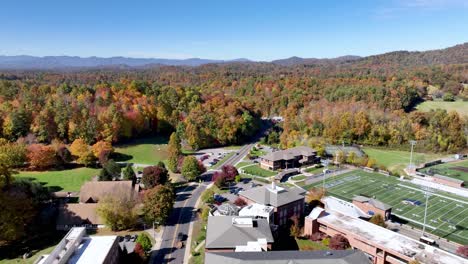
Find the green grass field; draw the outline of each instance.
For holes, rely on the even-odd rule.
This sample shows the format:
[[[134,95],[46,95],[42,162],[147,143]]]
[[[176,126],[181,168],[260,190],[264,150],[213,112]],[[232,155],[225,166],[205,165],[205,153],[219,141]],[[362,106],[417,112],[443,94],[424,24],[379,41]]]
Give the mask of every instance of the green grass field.
[[[306,179],[306,176],[302,175],[298,175],[291,177],[291,180],[296,181],[300,181]]]
[[[257,164],[250,166],[243,168],[243,169],[245,173],[263,177],[270,177],[276,175],[277,173],[275,172],[263,169]]]
[[[465,102],[461,100],[458,100],[454,102],[434,101],[426,101],[418,105],[417,105],[416,109],[420,111],[427,112],[431,110],[439,109],[443,109],[448,111],[457,111],[459,114],[464,115],[468,115],[468,102]]]
[[[350,201],[355,195],[363,195],[374,197],[379,200],[392,206],[392,213],[416,226],[422,226],[424,219],[425,196],[420,187],[409,183],[400,181],[395,177],[372,173],[365,172],[361,170],[354,170],[354,171],[330,178],[326,179],[325,186],[328,194],[338,198]],[[429,231],[434,234],[462,244],[468,244],[468,199],[466,198],[441,192],[433,192],[429,199],[428,205],[427,222],[426,226]],[[401,203],[405,199],[419,200],[421,205],[411,205]],[[317,186],[321,186],[322,182],[318,182],[308,188]]]
[[[137,139],[128,144],[117,146],[115,147],[115,151],[117,155],[121,153],[123,157],[122,161],[126,161],[134,163],[147,164],[155,164],[161,161],[165,162],[168,158],[167,143],[167,139],[160,137],[153,137],[151,138]]]
[[[468,182],[468,172],[463,171],[455,169],[458,167],[463,167],[468,169],[468,160],[463,160],[465,161],[460,161],[448,163],[441,164],[428,167],[421,170],[421,172],[425,173],[434,174],[438,174],[458,179]]]
[[[252,162],[248,161],[242,161],[240,162],[236,165],[234,166],[237,168],[241,168],[241,167],[253,164]]]
[[[402,173],[404,168],[409,165],[410,157],[410,152],[408,151],[391,150],[376,148],[365,147],[363,150],[370,158],[377,160],[378,165],[384,165],[388,170],[397,172]],[[437,159],[445,155],[435,154],[418,153],[414,152],[413,155],[413,163],[417,164]]]
[[[79,191],[82,184],[87,181],[91,180],[91,178],[99,173],[98,169],[88,168],[77,168],[68,170],[54,171],[35,172],[25,171],[19,172],[19,174],[15,174],[14,177],[18,177],[31,178],[36,181],[42,183],[46,186],[52,187],[52,191]]]

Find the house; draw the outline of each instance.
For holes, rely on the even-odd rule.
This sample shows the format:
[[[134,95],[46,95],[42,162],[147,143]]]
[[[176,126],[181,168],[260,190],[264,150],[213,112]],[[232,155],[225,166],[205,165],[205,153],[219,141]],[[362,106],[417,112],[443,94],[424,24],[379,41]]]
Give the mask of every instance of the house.
[[[356,250],[330,250],[326,251],[277,251],[255,252],[207,252],[205,255],[205,264],[218,264],[222,263],[239,264],[286,264],[284,263],[298,264],[370,264],[371,262],[365,254]]]
[[[97,203],[85,204],[76,204],[71,203],[67,204],[64,204],[59,207],[56,223],[56,230],[68,230],[74,227],[85,227],[88,229],[95,229],[104,227],[105,224],[102,218],[98,215],[97,210]]]
[[[312,164],[317,162],[317,151],[311,148],[303,146],[293,148],[274,152],[272,152],[266,155],[260,157],[260,166],[265,169],[274,170],[295,168],[299,167],[303,165]]]
[[[60,264],[64,263],[73,264],[86,264],[90,263],[101,264],[115,264],[119,263],[121,254],[118,242],[118,236],[86,236],[86,229],[83,227],[75,227],[70,230],[54,249],[50,254],[42,256],[35,261],[34,264]]]
[[[206,252],[217,252],[254,251],[265,251],[270,250],[274,240],[268,221],[264,219],[254,219],[250,217],[226,216],[209,216],[208,218],[205,249]]]
[[[364,196],[355,196],[353,199],[353,204],[360,208],[360,209],[368,214],[368,215],[372,216],[378,214],[380,214],[384,219],[385,220],[389,219],[391,214],[391,206],[388,205],[378,200]]]
[[[373,264],[400,263],[407,263],[416,260],[420,263],[429,263],[434,264],[439,263],[462,264],[468,264],[467,260],[438,248],[423,243],[393,231],[358,218],[334,212],[327,212],[322,208],[316,207],[312,211],[305,219],[305,235],[310,235],[318,232],[323,233],[329,236],[340,234],[346,237],[353,249],[357,249],[365,253],[371,260]]]
[[[133,194],[136,190],[134,188],[132,181],[90,181],[92,182],[87,182],[81,187],[80,191],[79,202],[82,203],[98,203],[100,199],[101,199],[107,195],[120,195],[123,193]]]
[[[248,205],[257,204],[266,206],[270,206],[274,208],[274,219],[273,223],[281,226],[286,225],[289,219],[294,216],[302,217],[304,206],[305,191],[297,188],[291,188],[291,189],[280,187],[273,182],[271,185],[261,186],[247,190],[239,194],[239,197],[245,201]]]

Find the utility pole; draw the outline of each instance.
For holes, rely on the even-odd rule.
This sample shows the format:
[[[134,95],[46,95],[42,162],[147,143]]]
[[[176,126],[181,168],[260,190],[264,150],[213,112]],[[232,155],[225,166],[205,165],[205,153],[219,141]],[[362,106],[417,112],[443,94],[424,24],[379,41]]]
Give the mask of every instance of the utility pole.
[[[425,192],[426,201],[425,203],[424,220],[423,228],[422,233],[422,237],[426,236],[425,235],[426,221],[426,220],[428,204],[428,200],[430,196],[431,196],[429,192],[429,188],[424,188]]]
[[[410,161],[409,168],[411,171],[414,167],[412,159],[413,161],[413,154],[414,146],[416,143],[416,141],[414,140],[410,140],[411,148]]]
[[[326,167],[323,171],[323,185],[322,189],[325,190],[325,182],[326,174],[328,170],[329,160],[325,160],[325,162],[324,162]]]

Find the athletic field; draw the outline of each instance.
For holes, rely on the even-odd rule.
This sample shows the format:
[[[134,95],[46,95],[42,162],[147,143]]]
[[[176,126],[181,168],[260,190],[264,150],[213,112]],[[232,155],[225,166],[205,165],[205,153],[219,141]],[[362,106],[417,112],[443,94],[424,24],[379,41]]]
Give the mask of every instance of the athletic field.
[[[396,178],[392,176],[386,176],[376,173],[370,173],[359,170],[354,171],[334,177],[333,175],[326,179],[325,186],[328,194],[345,200],[351,201],[354,196],[359,195],[364,195],[375,198],[392,206],[392,214],[408,221],[413,225],[421,227],[424,221],[424,211],[426,199],[419,186],[400,181]],[[468,199],[451,194],[432,191],[428,204],[426,230],[438,236],[464,244],[468,244]],[[413,201],[418,205],[404,204],[403,200]],[[321,187],[324,182],[318,182],[314,186]]]
[[[446,176],[465,181],[465,183],[468,183],[468,160],[462,160],[464,161],[459,161],[441,164],[436,165],[421,169],[421,172],[426,173],[431,175],[434,174],[438,174]]]

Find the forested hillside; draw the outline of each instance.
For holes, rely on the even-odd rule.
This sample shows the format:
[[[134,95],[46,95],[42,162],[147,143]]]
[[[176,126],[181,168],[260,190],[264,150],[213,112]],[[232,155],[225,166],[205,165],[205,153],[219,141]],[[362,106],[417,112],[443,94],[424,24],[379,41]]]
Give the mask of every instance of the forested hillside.
[[[455,151],[466,147],[467,117],[441,111],[424,113],[413,110],[415,105],[421,101],[449,97],[468,100],[468,88],[462,84],[468,84],[468,44],[463,44],[446,50],[423,52],[397,52],[357,59],[343,60],[322,65],[300,64],[285,66],[272,63],[247,63],[209,64],[197,67],[169,66],[158,66],[145,69],[86,69],[70,71],[3,71],[0,75],[0,137],[13,141],[49,143],[56,139],[69,143],[80,137],[90,144],[102,140],[116,142],[149,134],[166,134],[175,130],[187,144],[195,149],[217,145],[240,143],[254,134],[258,127],[260,117],[279,115],[286,117],[280,141],[283,147],[306,142],[311,140],[330,143],[343,142],[382,146],[403,144],[412,138],[421,141],[424,148],[433,151]]]

